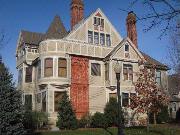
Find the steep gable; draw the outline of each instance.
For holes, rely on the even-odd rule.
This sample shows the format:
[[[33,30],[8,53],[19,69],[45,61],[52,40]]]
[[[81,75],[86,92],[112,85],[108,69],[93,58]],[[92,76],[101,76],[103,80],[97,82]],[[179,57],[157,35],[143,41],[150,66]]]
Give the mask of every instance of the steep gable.
[[[118,59],[121,58],[119,59],[129,60],[127,61],[132,60],[136,60],[134,61],[140,60],[144,60],[144,57],[143,56],[139,51],[134,45],[129,38],[125,38],[115,47],[114,48],[105,58],[105,60],[112,59]]]
[[[54,18],[54,19],[48,29],[46,33],[46,37],[44,38],[49,39],[61,39],[65,37],[68,33],[65,28],[59,16],[56,15]]]
[[[84,19],[78,23],[78,24],[74,26],[74,29],[70,32],[66,38],[68,40],[72,40],[81,42],[85,42],[88,43],[88,31],[91,31],[93,34],[93,43],[89,43],[91,44],[95,44],[94,41],[94,34],[95,32],[99,34],[99,44],[97,45],[100,45],[100,37],[101,33],[103,35],[104,33],[104,37],[106,38],[106,35],[110,35],[111,41],[111,46],[116,46],[122,39],[118,32],[117,31],[108,19],[101,10],[102,9],[97,9],[97,10],[90,15],[90,16],[85,19]],[[95,21],[95,16],[98,19]],[[95,22],[98,24],[96,26]],[[106,45],[106,43],[104,45],[105,47]],[[106,42],[106,39],[105,39],[105,43]],[[100,24],[101,23],[103,24]]]

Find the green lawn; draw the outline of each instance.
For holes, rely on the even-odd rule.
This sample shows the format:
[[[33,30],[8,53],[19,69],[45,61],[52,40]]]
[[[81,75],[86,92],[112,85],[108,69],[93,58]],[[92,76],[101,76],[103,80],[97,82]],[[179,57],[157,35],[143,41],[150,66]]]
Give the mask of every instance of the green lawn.
[[[148,133],[146,132],[146,128],[126,128],[125,130],[125,134],[128,135],[180,135],[180,127],[172,127],[171,125],[171,127],[167,125],[158,125],[155,127],[151,127],[150,130],[152,130]],[[111,134],[106,131],[102,129],[82,129],[70,131],[66,131],[52,132],[44,132],[37,134],[40,135],[117,135],[117,129],[115,128],[110,128],[109,131],[113,134]]]

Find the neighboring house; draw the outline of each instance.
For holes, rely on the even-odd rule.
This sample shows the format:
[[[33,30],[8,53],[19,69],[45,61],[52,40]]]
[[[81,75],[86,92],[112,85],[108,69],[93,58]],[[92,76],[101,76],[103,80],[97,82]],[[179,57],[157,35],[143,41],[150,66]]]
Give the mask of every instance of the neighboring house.
[[[172,118],[176,118],[176,113],[180,107],[180,79],[178,79],[178,75],[176,74],[172,74],[174,75],[169,75],[168,78],[168,83],[170,98],[170,103],[169,107],[170,111],[170,117]]]
[[[129,13],[126,20],[127,32],[128,37],[122,38],[110,21],[99,8],[88,17],[84,19],[84,3],[80,0],[72,0],[71,5],[71,29],[68,33],[58,15],[57,17],[56,15],[46,33],[38,33],[26,31],[21,31],[18,39],[16,55],[17,61],[17,68],[19,72],[18,89],[23,90],[23,99],[24,103],[28,102],[32,102],[33,109],[39,111],[48,112],[50,121],[55,122],[57,117],[58,103],[61,99],[62,95],[65,91],[68,92],[70,98],[77,117],[80,118],[88,112],[92,114],[96,112],[103,112],[104,108],[110,97],[116,97],[116,79],[114,69],[114,67],[117,61],[121,64],[122,68],[121,79],[121,84],[122,106],[127,107],[130,103],[130,95],[135,93],[133,82],[137,81],[137,74],[139,71],[139,61],[145,60],[145,65],[148,67],[156,66],[156,81],[165,89],[167,89],[167,73],[168,67],[164,65],[142,52],[138,50],[136,26],[136,15],[132,12]]]

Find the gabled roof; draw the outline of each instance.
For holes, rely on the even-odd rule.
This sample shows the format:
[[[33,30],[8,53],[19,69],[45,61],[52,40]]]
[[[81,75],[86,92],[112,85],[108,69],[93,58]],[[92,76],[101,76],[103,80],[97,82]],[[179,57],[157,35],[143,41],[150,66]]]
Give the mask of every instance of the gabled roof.
[[[158,68],[166,70],[169,70],[168,66],[165,65],[151,57],[143,52],[141,52],[141,53],[146,61],[145,65],[146,63],[146,66],[151,66],[155,65],[157,69]]]
[[[131,45],[129,46],[133,46],[132,47],[137,53],[140,57],[140,58],[144,58],[143,57],[139,51],[127,36],[126,38],[125,38],[116,46],[114,48],[105,58],[105,60],[109,59],[109,58],[114,56],[119,49],[123,46],[125,42],[127,42]]]
[[[65,28],[59,16],[56,15],[53,20],[46,33],[46,37],[44,38],[51,39],[61,39],[65,37],[68,33]]]
[[[122,39],[122,38],[113,25],[109,20],[107,17],[99,7],[97,10],[93,12],[88,16],[77,23],[69,33],[66,37],[68,38],[71,34],[74,34],[77,30],[81,28],[81,26],[85,24],[92,16],[98,13],[99,13],[104,16],[106,20],[109,24],[114,30],[117,35]]]
[[[59,16],[56,15],[53,20],[46,33],[43,33],[31,32],[23,30],[21,31],[21,35],[20,35],[22,39],[23,42],[27,44],[34,45],[39,45],[40,42],[46,39],[61,39],[65,37],[68,33],[65,28]]]

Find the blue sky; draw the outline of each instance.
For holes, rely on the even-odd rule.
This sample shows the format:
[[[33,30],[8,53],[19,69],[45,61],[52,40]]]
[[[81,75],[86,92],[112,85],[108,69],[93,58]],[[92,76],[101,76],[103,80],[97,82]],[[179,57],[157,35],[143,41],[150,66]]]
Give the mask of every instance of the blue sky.
[[[70,4],[71,0],[0,0],[0,28],[3,28],[6,32],[7,38],[10,39],[8,43],[0,52],[2,56],[4,61],[14,75],[14,79],[17,80],[17,75],[15,55],[17,41],[20,30],[26,30],[36,32],[46,32],[52,20],[55,15],[59,15],[61,18],[67,30],[71,29],[70,28]],[[102,10],[118,31],[122,37],[126,37],[126,26],[125,21],[127,13],[118,9],[128,9],[129,3],[133,0],[84,0],[85,6],[85,18],[98,8],[102,9]],[[143,22],[137,22],[138,38],[138,43],[139,49],[145,52],[154,58],[164,63],[168,63],[167,56],[167,46],[169,43],[168,35],[164,37],[160,40],[158,39],[160,28],[153,29],[153,30],[146,33],[143,32],[144,24]],[[148,12],[148,9],[144,8],[141,4],[137,4],[132,10],[139,16],[143,15],[144,13]]]

